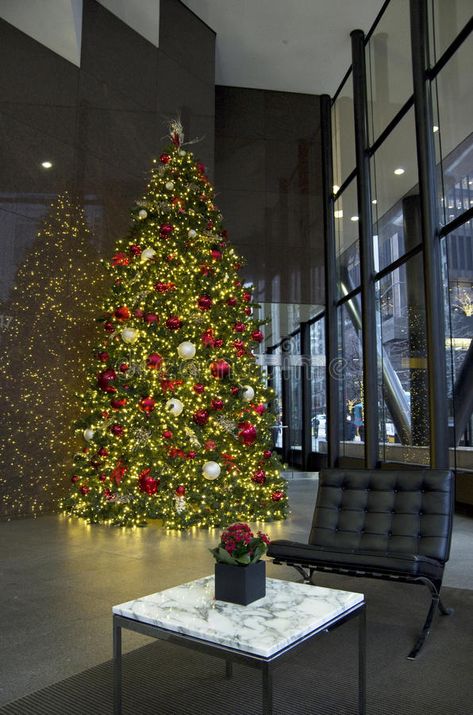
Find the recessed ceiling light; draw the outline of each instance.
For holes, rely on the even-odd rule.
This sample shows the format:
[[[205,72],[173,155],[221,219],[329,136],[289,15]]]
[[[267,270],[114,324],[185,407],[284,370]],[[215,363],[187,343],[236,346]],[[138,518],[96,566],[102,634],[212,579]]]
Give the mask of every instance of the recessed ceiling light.
[[[356,216],[352,216],[350,220],[354,222],[357,222],[359,219],[359,217],[355,215]]]
[[[377,203],[377,199],[373,199],[372,202],[373,205],[376,205]]]
[[[337,185],[333,185],[332,189],[333,193],[334,194],[335,194],[339,191],[340,187]]]
[[[394,172],[395,175],[401,175],[405,173],[405,169],[401,167],[399,167],[395,169]]]
[[[437,125],[433,125],[433,131],[434,133],[438,132],[439,128]]]
[[[41,164],[41,165],[43,168],[48,169],[52,168],[53,165],[52,162],[48,161],[43,161]]]
[[[335,210],[334,213],[334,217],[337,218],[343,218],[343,210]]]

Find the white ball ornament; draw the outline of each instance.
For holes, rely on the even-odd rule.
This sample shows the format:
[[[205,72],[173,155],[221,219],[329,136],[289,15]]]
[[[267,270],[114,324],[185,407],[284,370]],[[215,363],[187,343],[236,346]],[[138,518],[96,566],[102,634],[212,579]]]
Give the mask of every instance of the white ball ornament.
[[[218,478],[221,472],[221,468],[219,464],[213,461],[207,461],[203,466],[202,470],[204,478],[208,480],[213,480]]]
[[[156,255],[156,251],[154,249],[150,248],[146,248],[141,252],[140,259],[141,263],[144,263],[152,259]]]
[[[184,341],[177,347],[178,354],[181,359],[188,360],[192,359],[196,353],[196,348],[194,344],[188,341]]]
[[[170,181],[166,182],[165,186],[167,190],[171,190],[174,189],[174,183],[173,181]]]
[[[128,344],[133,344],[138,338],[138,332],[136,329],[132,328],[124,328],[121,332],[121,337],[124,342]]]
[[[178,150],[180,151],[178,152],[180,156],[184,156],[186,155],[186,151],[181,149],[182,150]]]
[[[196,237],[197,236],[197,232],[193,229],[189,229],[188,233],[188,237],[191,238],[191,239]]]
[[[91,428],[86,428],[83,433],[84,439],[89,442],[90,441],[94,438],[94,434],[95,434],[94,430]]]
[[[147,218],[148,214],[146,210],[145,209],[141,209],[138,213],[138,215],[139,219],[143,220]]]
[[[172,398],[167,401],[165,406],[168,411],[174,416],[179,416],[182,412],[184,408],[183,402],[176,398]]]
[[[249,402],[254,398],[255,394],[254,389],[249,385],[245,385],[242,390],[242,399],[247,402]]]

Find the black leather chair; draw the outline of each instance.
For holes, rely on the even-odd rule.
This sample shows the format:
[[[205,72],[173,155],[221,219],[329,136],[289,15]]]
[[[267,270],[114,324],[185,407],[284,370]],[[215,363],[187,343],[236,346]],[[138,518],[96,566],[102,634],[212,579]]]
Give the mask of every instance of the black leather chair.
[[[408,658],[415,659],[429,633],[436,607],[444,616],[453,612],[445,608],[440,599],[440,592],[445,564],[449,558],[454,502],[454,476],[449,470],[367,470],[333,469],[320,471],[319,485],[313,521],[308,544],[282,540],[272,541],[267,552],[276,564],[288,564],[297,569],[309,584],[314,571],[327,571],[354,576],[365,576],[427,585],[431,593],[431,603],[423,629]]]

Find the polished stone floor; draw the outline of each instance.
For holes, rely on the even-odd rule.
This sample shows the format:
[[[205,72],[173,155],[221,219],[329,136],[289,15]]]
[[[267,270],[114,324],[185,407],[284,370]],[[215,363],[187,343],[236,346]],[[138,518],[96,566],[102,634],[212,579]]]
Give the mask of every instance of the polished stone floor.
[[[1,588],[0,629],[0,705],[109,659],[111,655],[111,606],[206,575],[213,571],[213,561],[207,549],[217,543],[219,531],[197,530],[184,534],[162,532],[156,525],[133,531],[107,527],[91,526],[55,514],[34,520],[27,519],[0,523],[0,566]],[[271,538],[286,538],[305,541],[308,534],[316,493],[317,481],[308,474],[288,473],[291,516],[286,522],[266,525]],[[456,514],[451,559],[446,568],[445,585],[473,589],[473,518],[466,513]],[[268,564],[268,576],[296,580],[297,574],[291,569]],[[144,645],[146,638],[130,632],[125,635],[124,650]]]

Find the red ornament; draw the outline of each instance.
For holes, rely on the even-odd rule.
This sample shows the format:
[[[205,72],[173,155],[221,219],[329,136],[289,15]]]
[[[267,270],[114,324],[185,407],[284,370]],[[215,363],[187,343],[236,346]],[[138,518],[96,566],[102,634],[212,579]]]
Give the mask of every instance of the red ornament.
[[[104,328],[107,333],[113,333],[115,330],[114,324],[109,321],[106,321],[104,324]]]
[[[221,379],[226,378],[230,374],[231,368],[230,364],[224,359],[220,359],[210,363],[210,370],[213,377]]]
[[[209,310],[212,306],[212,299],[207,295],[203,295],[198,298],[197,304],[198,303],[199,310],[205,311]]]
[[[213,269],[206,265],[201,265],[200,267],[200,271],[202,274],[206,276],[211,275],[214,273]]]
[[[245,345],[243,341],[239,339],[234,341],[233,340],[233,345],[236,351],[238,356],[241,357],[245,352]]]
[[[276,502],[281,501],[284,497],[285,496],[284,492],[280,490],[277,490],[273,492],[271,496],[271,499]]]
[[[116,410],[120,409],[123,407],[127,404],[127,399],[125,398],[113,398],[110,403],[111,407]]]
[[[155,494],[158,490],[160,480],[155,478],[151,476],[151,469],[147,468],[140,473],[138,481],[139,485],[139,489],[143,492],[149,495]]]
[[[130,246],[130,252],[134,255],[136,256],[141,254],[142,250],[140,246],[135,244],[134,244]]]
[[[129,365],[126,363],[121,363],[119,367],[120,372],[124,373],[125,372],[129,369]]]
[[[239,429],[238,437],[241,442],[246,446],[251,446],[256,441],[257,437],[257,432],[255,427],[249,422],[243,422],[238,425]]]
[[[272,451],[270,450],[265,450],[263,453],[263,457],[266,459],[270,459],[272,455]]]
[[[145,412],[146,414],[150,414],[155,408],[156,402],[152,397],[148,396],[144,397],[140,400],[138,405],[141,411]]]
[[[261,330],[257,329],[259,330],[254,330],[251,334],[252,340],[253,340],[260,343],[264,340],[264,335]]]
[[[160,226],[160,234],[162,238],[168,238],[173,231],[173,226],[169,224],[165,224]]]
[[[222,253],[220,250],[216,249],[211,249],[210,253],[213,260],[221,260],[222,258]]]
[[[113,435],[121,437],[124,433],[124,427],[118,423],[114,423],[110,428],[110,432],[111,431]]]
[[[206,168],[204,164],[202,163],[197,163],[197,166],[198,170],[201,174],[205,174],[206,170]]]
[[[112,497],[112,493],[110,489],[108,488],[106,488],[103,493],[104,497],[108,500],[110,500]]]
[[[123,478],[127,471],[127,467],[120,461],[118,461],[115,467],[112,471],[110,475],[110,479],[118,486]]]
[[[115,370],[110,368],[104,371],[103,371],[97,375],[97,387],[105,392],[112,393],[116,392],[116,388],[111,384],[117,377]]]
[[[125,321],[129,319],[131,315],[129,308],[126,306],[120,306],[115,310],[114,314],[117,319],[121,321]]]
[[[181,328],[183,324],[183,321],[177,316],[170,316],[166,321],[166,327],[171,330],[177,330]]]
[[[162,433],[163,438],[168,440],[173,438],[173,432],[170,430],[164,430]]]
[[[143,318],[144,314],[144,311],[141,309],[137,309],[134,311],[134,315],[135,317],[140,319]]]
[[[220,398],[213,398],[211,401],[211,408],[214,410],[218,411],[223,409],[224,407],[224,401]]]
[[[152,353],[147,357],[146,361],[147,367],[151,369],[158,369],[161,365],[163,361],[163,358],[157,353]]]
[[[214,440],[208,439],[204,444],[204,446],[205,450],[210,451],[216,450],[217,444]]]
[[[205,391],[205,387],[203,384],[197,383],[198,384],[194,384],[193,389],[197,394],[201,394]]]
[[[243,294],[243,301],[246,302],[250,302],[251,300],[251,292],[247,291],[246,290]]]
[[[175,287],[176,287],[174,283],[170,282],[165,283],[161,281],[158,281],[155,285],[154,287],[156,291],[160,293],[164,293],[175,289]]]
[[[188,459],[193,459],[197,456],[197,452],[193,451],[189,451],[186,456],[187,456]]]
[[[160,162],[164,164],[168,164],[170,162],[171,158],[170,154],[164,153],[160,155]]]
[[[231,393],[234,397],[239,395],[240,389],[238,386],[232,386],[231,389]]]
[[[215,340],[213,334],[213,330],[209,328],[209,329],[205,330],[201,337],[202,343],[207,347],[213,347],[214,345]]]
[[[253,482],[257,483],[258,484],[264,484],[266,480],[266,472],[262,469],[257,469],[259,470],[255,471],[251,478]]]
[[[108,450],[104,447],[102,447],[98,450],[97,454],[100,456],[108,456],[109,454]]]
[[[201,409],[196,411],[193,415],[193,421],[197,424],[201,426],[204,426],[208,421],[209,417],[209,413],[205,410]]]
[[[234,282],[234,286],[237,287],[237,288],[242,286],[242,284],[240,280],[235,280]]]
[[[108,362],[109,358],[110,357],[108,352],[103,351],[103,352],[98,353],[97,358],[102,362]]]
[[[239,321],[235,323],[233,328],[235,332],[243,333],[246,329],[246,328],[245,324]]]
[[[71,481],[73,484],[77,482],[78,480],[79,482],[80,477],[78,475],[74,475],[71,477]]]
[[[157,323],[158,321],[158,317],[156,314],[152,313],[147,313],[144,317],[145,322],[149,324]]]
[[[233,264],[233,266],[236,271],[240,270],[241,266],[241,263],[237,262]]]
[[[186,491],[184,485],[180,485],[176,488],[175,493],[178,496],[184,496]]]
[[[227,299],[227,305],[231,307],[233,307],[237,305],[237,298],[232,296]]]
[[[80,486],[80,491],[83,495],[87,495],[91,488],[85,485],[81,485],[83,486]]]
[[[266,406],[263,404],[259,404],[255,406],[254,409],[257,414],[262,415],[266,410]]]
[[[250,316],[252,313],[252,308],[249,306],[245,306],[244,311],[245,315]]]
[[[113,256],[111,263],[112,266],[125,266],[129,265],[130,260],[128,256],[124,253],[123,252],[119,252]]]
[[[104,473],[103,473],[99,475],[99,480],[102,482],[106,481],[107,477],[108,476]]]
[[[224,342],[223,339],[218,338],[220,339],[214,339],[214,346],[215,348],[219,348],[223,346]]]

